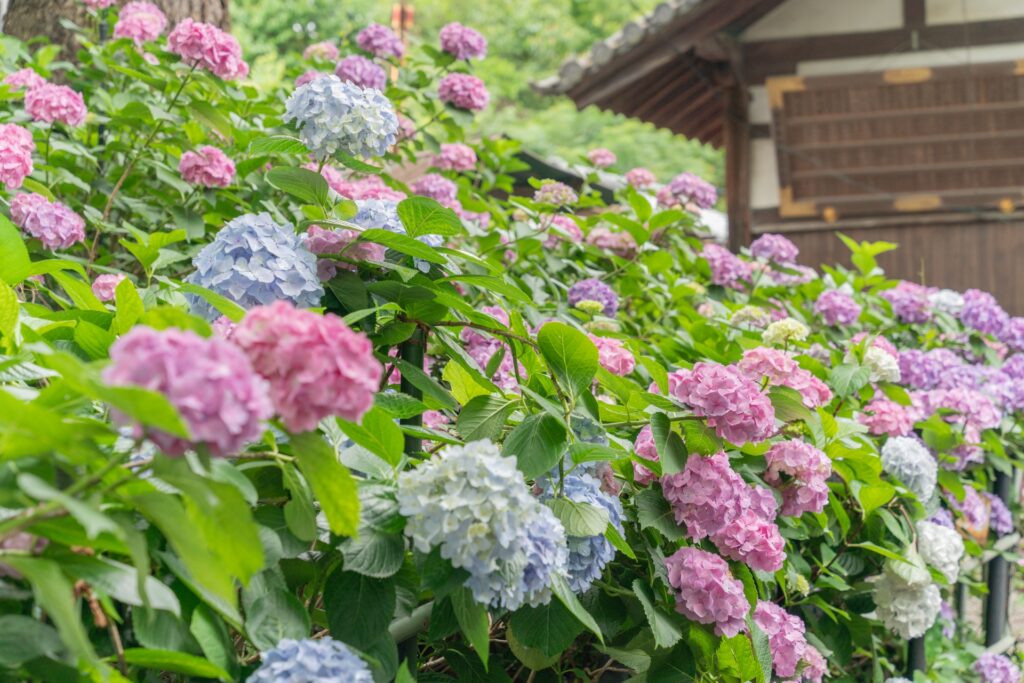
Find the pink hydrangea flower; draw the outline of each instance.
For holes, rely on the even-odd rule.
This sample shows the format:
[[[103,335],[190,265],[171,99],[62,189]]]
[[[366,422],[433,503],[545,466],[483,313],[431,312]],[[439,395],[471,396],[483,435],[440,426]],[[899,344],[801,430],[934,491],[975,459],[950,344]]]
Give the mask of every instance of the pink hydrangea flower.
[[[859,318],[862,308],[851,296],[840,290],[829,290],[822,293],[815,302],[814,312],[822,318],[826,325],[851,325]]]
[[[784,547],[785,543],[775,522],[764,518],[752,509],[748,509],[712,535],[711,539],[723,556],[746,564],[756,571],[773,572],[781,568],[786,558]]]
[[[81,0],[84,4],[94,10],[105,9],[113,5],[117,0]]]
[[[583,233],[579,226],[573,219],[566,215],[562,214],[554,214],[549,220],[549,228],[554,228],[554,230],[549,229],[543,245],[547,248],[553,248],[566,239],[561,233],[565,233],[570,241],[574,243],[579,243],[583,238]]]
[[[733,577],[725,560],[708,552],[692,547],[682,547],[665,560],[670,585],[676,590],[676,610],[688,618],[701,624],[713,624],[715,633],[720,636],[731,637],[746,630],[745,619],[749,611],[749,605],[745,596],[742,583]]]
[[[638,434],[634,443],[634,450],[637,455],[645,459],[657,462],[659,458],[656,446],[653,437],[652,429],[650,425],[646,425]],[[653,471],[634,461],[633,465],[634,479],[638,485],[647,485],[656,480],[657,476]]]
[[[605,226],[597,226],[586,235],[586,243],[601,249],[607,250],[624,259],[631,259],[635,257],[638,251],[638,246],[632,234],[624,230],[620,231],[615,231]]]
[[[442,412],[435,410],[427,410],[422,415],[422,425],[429,429],[438,430],[442,430],[446,425],[450,424],[450,419]]]
[[[387,84],[387,74],[383,68],[369,59],[360,55],[349,55],[338,62],[335,68],[335,75],[343,81],[351,82],[359,86],[383,91]]]
[[[439,34],[441,49],[461,60],[482,59],[486,56],[487,48],[487,42],[483,35],[473,29],[456,22],[452,22],[442,27]]]
[[[167,44],[169,51],[180,56],[185,63],[191,66],[204,68],[222,79],[233,80],[245,77],[249,71],[248,64],[244,61],[240,45],[234,37],[211,24],[196,22],[190,18],[184,18],[169,34]]]
[[[652,186],[657,182],[654,174],[648,169],[641,167],[630,169],[625,175],[625,179],[629,185],[637,189],[644,189]]]
[[[200,148],[198,152],[189,151],[182,154],[179,164],[179,171],[185,181],[191,184],[209,188],[218,187],[226,187],[231,184],[235,174],[235,165],[222,151],[215,147],[207,145]]]
[[[351,182],[349,198],[354,199],[379,199],[395,201],[400,201],[406,198],[406,194],[387,186],[379,176],[367,176],[366,178]]]
[[[388,27],[375,23],[371,23],[357,34],[356,42],[359,47],[379,58],[385,58],[392,57],[400,59],[404,55],[405,47],[400,38]]]
[[[168,455],[180,455],[191,446],[204,445],[213,455],[226,456],[235,454],[262,435],[264,421],[273,413],[265,382],[254,372],[249,360],[235,345],[217,338],[205,339],[192,332],[172,328],[160,331],[138,325],[118,339],[110,348],[111,364],[103,371],[103,381],[114,386],[137,386],[163,394],[178,411],[188,429],[190,438],[183,438],[136,424],[136,434],[144,434]],[[115,416],[119,423],[130,422],[125,416]]]
[[[24,88],[29,89],[40,86],[48,82],[35,71],[30,68],[24,68],[7,75],[2,82],[15,90]]]
[[[141,1],[128,2],[121,10],[114,31],[114,36],[118,38],[130,38],[138,45],[157,39],[167,27],[167,19],[164,13],[155,5],[149,2]]]
[[[825,405],[832,400],[832,393],[825,383],[798,365],[796,361],[783,351],[767,347],[757,347],[746,351],[736,366],[743,374],[753,381],[759,383],[767,379],[769,384],[789,387],[801,394],[802,401],[806,407],[813,408]]]
[[[24,99],[25,110],[35,121],[50,123],[58,122],[73,127],[81,125],[85,120],[87,112],[82,95],[66,86],[49,83],[44,84],[31,88],[26,92]]]
[[[621,340],[609,337],[599,337],[592,334],[588,336],[598,349],[600,366],[614,375],[624,376],[632,372],[635,368],[636,361],[632,353],[626,348]]]
[[[880,336],[874,336],[869,344],[865,345],[867,347],[873,346],[887,353],[897,360],[899,357],[899,353],[894,345],[884,337]],[[852,337],[850,343],[852,347],[858,344],[869,336],[867,332],[860,332]]]
[[[92,292],[100,301],[104,302],[114,300],[117,286],[127,277],[122,274],[104,274],[96,277],[91,286]]]
[[[238,325],[226,316],[221,315],[210,324],[214,333],[219,339],[230,340],[233,334]]]
[[[255,307],[249,311],[234,333],[232,341],[246,353],[257,373],[269,382],[271,400],[289,431],[312,430],[322,418],[336,416],[357,423],[373,403],[383,372],[382,364],[374,357],[372,344],[365,335],[352,331],[338,316],[318,314],[296,308],[289,302],[277,301],[270,305]]]
[[[775,429],[775,412],[768,397],[760,391],[759,387],[734,367],[701,362],[696,364],[693,369],[679,384],[673,394],[675,398],[689,405],[696,415],[706,418],[708,425],[713,427],[720,437],[734,444],[765,441]]]
[[[398,116],[399,126],[398,137],[398,141],[408,140],[413,138],[416,134],[418,129],[417,126],[413,120],[403,114],[399,113]]]
[[[35,148],[33,137],[30,131],[15,124],[0,124],[0,181],[10,190],[21,187],[24,179],[33,172],[32,154]]]
[[[457,203],[458,187],[454,182],[437,173],[427,173],[408,185],[413,193],[434,199],[443,205],[451,207]]]
[[[808,511],[817,513],[822,511],[828,500],[828,488],[826,482],[832,471],[831,462],[827,455],[810,444],[802,441],[785,441],[774,444],[765,455],[767,468],[763,478],[768,484],[781,491],[783,499],[781,514],[785,515],[798,516]]]
[[[781,384],[795,390],[800,393],[805,406],[812,409],[826,405],[831,402],[833,395],[831,389],[821,380],[808,371],[802,368],[797,368],[794,373],[785,379]]]
[[[358,232],[347,229],[326,230],[316,225],[311,225],[305,236],[306,245],[310,252],[317,255],[338,254],[343,251],[346,258],[358,261],[384,261],[386,249],[383,245],[367,242],[357,242]],[[337,273],[337,269],[356,270],[356,265],[333,259],[317,259],[317,269],[320,280],[325,281],[332,279]]]
[[[899,404],[883,396],[878,395],[863,407],[863,412],[858,415],[858,421],[868,427],[870,433],[874,435],[906,436],[912,431],[915,417],[912,409]]]
[[[461,340],[469,347],[481,345],[488,345],[496,342],[493,338],[485,335],[476,329],[466,327],[461,330],[460,335]],[[480,309],[481,313],[488,315],[498,321],[502,326],[507,327],[510,323],[510,319],[509,315],[505,310],[498,306],[485,306]]]
[[[723,451],[709,456],[691,454],[682,472],[662,476],[661,480],[664,498],[672,505],[676,522],[684,525],[690,538],[698,540],[718,532],[750,506],[750,488],[731,467],[727,456]]]
[[[296,89],[310,82],[329,75],[324,72],[316,70],[308,70],[296,79],[295,84]]]
[[[802,663],[805,667],[801,678],[820,681],[824,673],[824,660],[815,648],[807,643],[805,636],[805,626],[799,618],[786,612],[782,607],[766,601],[758,601],[753,618],[758,627],[768,636],[774,674],[781,680],[789,680],[796,677]]]
[[[751,265],[740,259],[726,248],[714,243],[706,243],[703,248],[701,255],[707,261],[711,271],[712,284],[733,288],[737,288],[742,280],[750,280],[752,272]]]
[[[323,41],[308,45],[303,52],[303,59],[311,61],[332,61],[337,60],[340,55],[338,48],[332,43],[328,41]]]
[[[468,171],[474,169],[478,161],[476,153],[471,146],[459,143],[445,143],[440,146],[440,153],[432,157],[431,164],[442,170],[453,171]]]
[[[612,151],[605,148],[596,148],[587,152],[587,157],[591,164],[598,168],[606,168],[611,166],[616,163],[617,157]]]
[[[489,101],[489,94],[482,80],[472,75],[460,73],[450,73],[439,82],[438,93],[441,101],[449,104],[456,108],[472,111],[479,111],[485,109]]]
[[[40,240],[44,246],[50,249],[66,248],[85,239],[85,222],[82,217],[60,202],[51,202],[41,195],[34,193],[19,193],[11,201],[10,210],[12,222],[32,236]]]

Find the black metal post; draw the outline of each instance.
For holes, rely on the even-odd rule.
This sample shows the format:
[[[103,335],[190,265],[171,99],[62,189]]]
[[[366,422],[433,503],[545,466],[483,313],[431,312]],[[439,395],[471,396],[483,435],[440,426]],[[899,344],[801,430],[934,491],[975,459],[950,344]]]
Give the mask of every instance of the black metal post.
[[[399,357],[418,369],[422,370],[424,363],[426,340],[426,336],[423,328],[417,328],[411,337],[399,346]],[[422,398],[422,392],[409,381],[403,373],[400,385],[401,392],[418,399]],[[418,452],[422,449],[422,440],[416,437],[405,435],[405,450],[406,454]],[[403,424],[418,426],[422,426],[422,416],[419,415],[401,420]]]
[[[1008,612],[1008,602],[1010,578],[1010,567],[1008,561],[1002,555],[998,555],[988,562],[988,594],[986,598],[985,619],[985,643],[987,647],[993,645],[1002,639],[1006,631]],[[1010,502],[1012,476],[1002,472],[997,472],[993,487],[993,494],[1001,500],[1008,506]]]
[[[907,667],[907,677],[913,679],[915,670],[923,672],[927,670],[927,661],[925,647],[925,641],[923,637],[909,639],[908,644]]]

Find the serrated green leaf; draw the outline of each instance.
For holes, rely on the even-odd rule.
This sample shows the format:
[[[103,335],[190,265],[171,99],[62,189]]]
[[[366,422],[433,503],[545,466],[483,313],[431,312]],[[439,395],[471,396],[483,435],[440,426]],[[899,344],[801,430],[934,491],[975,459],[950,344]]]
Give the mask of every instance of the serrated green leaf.
[[[305,432],[291,435],[292,448],[297,459],[302,472],[317,498],[332,530],[336,534],[346,536],[355,536],[358,527],[360,506],[356,484],[349,470],[340,462],[333,447],[316,432]]]
[[[536,338],[542,355],[566,391],[577,397],[588,388],[599,367],[597,350],[594,344],[581,332],[563,323],[550,322],[543,325]]]
[[[504,454],[516,457],[519,468],[528,479],[536,478],[547,472],[558,463],[564,452],[567,445],[567,430],[558,420],[547,413],[537,413],[526,418],[509,434],[504,443]]]
[[[463,233],[464,229],[459,218],[452,209],[443,206],[432,198],[421,196],[412,196],[400,201],[397,207],[397,213],[405,228],[408,236],[414,238],[426,235],[434,235],[449,236]]]

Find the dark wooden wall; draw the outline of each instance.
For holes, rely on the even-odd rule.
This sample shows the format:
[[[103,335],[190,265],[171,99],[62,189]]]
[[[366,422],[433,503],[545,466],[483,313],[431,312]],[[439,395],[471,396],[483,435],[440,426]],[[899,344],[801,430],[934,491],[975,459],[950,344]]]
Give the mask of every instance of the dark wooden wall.
[[[891,241],[899,244],[899,249],[879,256],[879,263],[890,277],[906,279],[932,286],[945,287],[960,291],[976,288],[992,292],[1011,315],[1024,316],[1024,219],[1006,221],[861,228],[837,225],[838,230],[858,241]],[[800,247],[800,262],[815,267],[823,263],[842,263],[850,268],[849,251],[830,229],[784,233]]]

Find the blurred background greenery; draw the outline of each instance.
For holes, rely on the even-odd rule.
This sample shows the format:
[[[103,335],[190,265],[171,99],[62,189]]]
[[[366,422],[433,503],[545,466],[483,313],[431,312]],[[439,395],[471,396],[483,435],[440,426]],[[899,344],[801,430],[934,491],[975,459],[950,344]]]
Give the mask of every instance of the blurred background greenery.
[[[556,155],[573,162],[594,147],[608,147],[619,157],[618,169],[647,166],[663,183],[679,172],[691,170],[718,186],[723,185],[723,158],[719,151],[652,126],[597,110],[594,106],[579,112],[568,99],[542,96],[531,90],[529,82],[555,73],[565,57],[586,50],[594,42],[610,35],[626,22],[650,10],[660,0],[414,0],[408,3],[416,10],[412,40],[435,41],[440,27],[453,20],[479,29],[489,40],[489,57],[475,71],[485,80],[492,95],[492,105],[476,121],[478,135],[507,134],[523,141],[526,148],[543,155]],[[232,31],[240,38],[257,80],[270,84],[282,81],[288,59],[295,59],[307,44],[353,33],[372,21],[389,25],[393,2],[381,0],[232,0]]]

